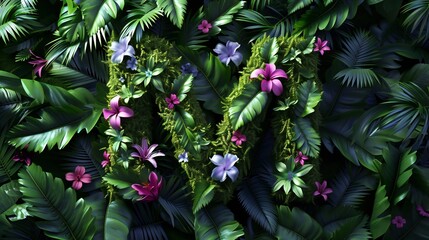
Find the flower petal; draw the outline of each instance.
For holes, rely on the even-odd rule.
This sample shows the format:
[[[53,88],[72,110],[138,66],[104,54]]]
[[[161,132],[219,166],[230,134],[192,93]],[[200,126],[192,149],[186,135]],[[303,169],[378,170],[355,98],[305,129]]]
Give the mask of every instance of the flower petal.
[[[237,42],[235,42],[227,41],[226,46],[227,49],[229,54],[231,54],[231,55],[236,53],[236,51],[241,45]]]
[[[158,177],[156,173],[154,172],[152,172],[150,173],[148,178],[150,183],[153,184],[157,184],[158,182]]]
[[[263,69],[257,69],[253,71],[252,72],[250,76],[250,78],[257,78],[260,76],[258,75],[263,75],[265,78],[266,73],[265,75],[265,70]]]
[[[227,48],[225,47],[226,46],[220,43],[219,42],[213,50],[215,53],[220,54],[225,54],[226,56],[227,52]]]
[[[111,99],[110,104],[111,109],[117,113],[119,110],[119,102],[120,96],[115,96],[115,97]]]
[[[213,155],[211,159],[210,157],[210,161],[214,164],[218,166],[221,165],[222,165],[226,162],[225,161],[223,157],[224,156],[218,155],[214,155],[214,157]]]
[[[280,81],[276,79],[275,78],[272,82],[272,90],[276,96],[280,96],[283,91],[283,87],[281,81]]]
[[[212,171],[211,177],[215,180],[217,180],[221,182],[225,181],[227,174],[225,170],[224,172],[224,168],[220,166],[221,167],[215,167]]]
[[[157,163],[155,159],[151,157],[145,160],[149,162],[155,167],[153,168],[157,168]]]
[[[230,177],[233,182],[237,180],[239,172],[239,170],[234,166],[232,167],[226,172],[229,177]]]
[[[227,170],[228,170],[233,167],[233,166],[239,159],[236,155],[230,154],[229,153],[224,156],[225,161],[224,166]]]
[[[117,113],[116,112],[110,109],[108,109],[104,108],[103,111],[103,116],[105,120],[106,118],[106,120],[113,115]]]
[[[116,114],[111,117],[110,116],[109,122],[113,129],[119,130],[121,127],[121,122],[120,117]]]
[[[139,184],[132,184],[131,187],[138,192],[139,195],[145,195],[148,191],[145,187]]]
[[[235,54],[230,57],[231,61],[233,61],[236,66],[239,66],[241,63],[243,59],[243,57],[241,53],[237,52]]]
[[[127,118],[135,116],[134,115],[134,113],[132,109],[128,107],[122,106],[121,107],[120,105],[119,110],[118,116],[121,117]]]
[[[280,69],[276,69],[271,75],[271,79],[280,78],[280,77],[285,78],[287,78],[287,75],[284,70]]]
[[[91,175],[89,174],[85,174],[79,179],[84,183],[90,183],[92,179]]]
[[[112,63],[117,63],[117,64],[122,62],[123,61],[123,57],[124,57],[123,53],[118,52],[114,52],[112,55],[111,59]]]
[[[265,74],[266,78],[270,76],[272,76],[273,72],[275,72],[276,68],[275,64],[270,63],[266,63],[265,68]]]
[[[272,88],[272,81],[262,80],[261,85],[261,90],[264,92],[271,92]]]
[[[85,173],[85,167],[81,166],[77,166],[75,169],[75,175],[79,177],[83,176]]]
[[[65,178],[67,181],[72,181],[76,180],[75,174],[70,172],[71,173],[66,173]]]
[[[81,189],[83,184],[82,183],[81,181],[74,181],[72,185],[72,188],[76,190],[77,190]]]

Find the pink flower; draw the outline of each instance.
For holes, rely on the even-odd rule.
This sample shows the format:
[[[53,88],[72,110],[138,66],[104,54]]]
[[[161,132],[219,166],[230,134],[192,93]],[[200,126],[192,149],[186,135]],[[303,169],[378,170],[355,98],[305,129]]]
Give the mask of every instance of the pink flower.
[[[424,217],[429,217],[429,213],[425,211],[425,209],[420,205],[417,206],[417,211],[420,213],[418,214]]]
[[[103,154],[103,162],[102,160],[101,165],[103,168],[106,167],[109,163],[110,165],[110,154],[106,151],[104,151]]]
[[[47,61],[48,60],[43,59],[43,58],[36,55],[30,50],[29,51],[32,56],[32,61],[29,61],[29,63],[33,65],[34,69],[34,73],[39,77],[41,77],[41,72],[43,67],[46,65]]]
[[[402,228],[406,222],[406,220],[401,216],[395,216],[394,220],[393,218],[392,220],[392,224],[396,226],[396,228]]]
[[[117,96],[112,99],[111,98],[110,105],[111,109],[108,109],[104,108],[103,111],[103,115],[106,120],[110,118],[109,120],[110,124],[114,129],[119,130],[121,126],[121,117],[126,118],[128,118],[134,116],[134,114],[133,110],[127,107],[123,106],[119,106],[119,102],[120,96]]]
[[[250,78],[258,78],[261,74],[263,78],[263,79],[261,83],[261,90],[265,92],[269,92],[273,91],[276,96],[279,96],[283,91],[283,87],[281,81],[277,79],[280,78],[287,78],[287,76],[283,69],[276,69],[276,65],[267,63],[265,65],[265,69],[257,69],[252,72],[250,76]]]
[[[294,159],[295,163],[299,163],[298,162],[302,165],[304,165],[304,161],[308,160],[308,157],[305,155],[300,151],[299,150],[297,157]]]
[[[15,153],[15,154],[12,159],[13,161],[18,162],[22,162],[26,164],[28,167],[31,163],[31,160],[29,152],[27,152],[28,145],[26,145],[23,149]]]
[[[85,174],[85,167],[81,166],[76,166],[74,173],[73,172],[67,173],[66,172],[65,179],[68,181],[73,181],[72,188],[76,190],[78,190],[82,188],[83,183],[90,183],[91,181],[91,175],[89,174]]]
[[[211,27],[212,29],[212,25],[206,20],[202,20],[201,24],[199,25],[198,26],[198,30],[200,30],[204,33],[208,33],[210,29]]]
[[[131,187],[138,192],[138,195],[143,196],[138,199],[139,200],[149,202],[153,201],[158,199],[158,195],[162,185],[162,178],[158,183],[158,177],[155,172],[151,172],[149,175],[149,181],[148,183],[136,184],[132,184]]]
[[[327,40],[323,41],[319,38],[317,38],[317,42],[315,44],[314,52],[320,52],[321,55],[325,54],[324,53],[324,51],[330,51],[330,49],[328,45],[327,47],[328,42]]]
[[[175,108],[174,107],[174,105],[178,105],[180,102],[181,101],[177,98],[176,94],[170,94],[170,97],[165,98],[165,100],[168,104],[168,108],[171,109]]]
[[[246,136],[237,130],[233,132],[233,135],[231,139],[232,142],[235,142],[236,145],[239,146],[244,142],[246,142],[247,139]]]
[[[327,183],[325,179],[321,185],[319,182],[315,182],[315,184],[317,188],[315,192],[312,194],[315,196],[321,195],[324,199],[326,202],[328,197],[327,195],[333,192],[331,188],[327,188]]]
[[[165,154],[161,152],[153,152],[158,145],[159,144],[153,144],[149,146],[148,145],[147,139],[143,138],[141,146],[136,144],[135,144],[131,147],[136,148],[137,152],[132,152],[131,155],[132,157],[136,157],[141,159],[143,161],[148,161],[156,168],[157,168],[157,164],[154,158],[156,157],[165,156]]]

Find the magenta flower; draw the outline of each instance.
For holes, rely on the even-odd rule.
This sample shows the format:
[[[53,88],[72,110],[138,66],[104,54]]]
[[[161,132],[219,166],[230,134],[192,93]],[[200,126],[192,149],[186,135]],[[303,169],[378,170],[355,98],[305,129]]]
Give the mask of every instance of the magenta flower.
[[[156,157],[165,156],[165,154],[161,152],[154,152],[155,148],[159,145],[157,144],[153,144],[149,146],[148,145],[147,139],[143,138],[141,146],[136,144],[135,143],[132,147],[136,149],[138,151],[136,152],[131,153],[131,156],[134,157],[141,159],[143,161],[148,161],[156,168],[157,168],[157,164],[154,158]]]
[[[66,172],[65,179],[68,181],[73,181],[72,188],[76,190],[78,190],[82,188],[83,183],[90,183],[91,181],[91,175],[89,174],[85,174],[85,167],[81,166],[76,166],[74,173],[73,172],[67,173]]]
[[[234,166],[233,166],[239,159],[236,155],[230,154],[229,153],[223,156],[219,155],[215,155],[210,159],[213,164],[218,165],[212,171],[211,177],[215,180],[222,182],[225,181],[227,176],[229,176],[233,182],[238,178],[239,170]]]
[[[395,216],[395,218],[393,218],[391,222],[393,222],[391,223],[397,227],[395,228],[402,228],[406,222],[406,220],[401,216]]]
[[[28,145],[21,150],[15,153],[12,159],[13,161],[18,162],[22,162],[26,164],[28,167],[31,163],[31,160],[29,152],[26,151],[28,147]]]
[[[44,68],[48,60],[43,59],[43,58],[36,55],[30,50],[29,51],[32,56],[32,60],[28,62],[33,65],[34,69],[34,73],[39,77],[41,77],[41,72],[43,68],[43,66]]]
[[[269,92],[273,91],[276,96],[279,96],[283,91],[283,87],[281,81],[277,79],[280,78],[287,78],[287,76],[285,72],[281,69],[276,69],[276,65],[267,63],[265,65],[265,70],[263,69],[257,69],[252,72],[250,76],[250,78],[257,78],[261,75],[262,75],[263,79],[261,83],[261,90],[265,92]]]
[[[228,65],[231,60],[237,67],[241,64],[243,57],[241,53],[236,50],[240,47],[240,44],[236,42],[227,41],[226,46],[220,43],[216,45],[215,49],[213,49],[214,52],[218,54],[219,60],[227,65]]]
[[[119,130],[121,126],[121,117],[126,118],[128,118],[134,116],[134,114],[133,110],[127,107],[123,106],[119,106],[119,102],[120,96],[117,96],[112,99],[111,98],[110,105],[111,109],[108,109],[104,108],[103,111],[103,115],[106,120],[110,118],[109,120],[110,124],[114,129]]]
[[[103,154],[103,162],[102,160],[101,165],[103,168],[106,167],[109,163],[110,165],[110,154],[106,151],[104,151]]]
[[[121,63],[123,60],[124,56],[128,56],[134,59],[135,49],[131,46],[127,44],[130,42],[131,38],[132,37],[128,36],[127,37],[120,39],[119,42],[114,41],[109,49],[113,50],[113,55],[112,53],[111,61],[114,63]]]
[[[328,42],[327,40],[323,41],[319,38],[317,38],[317,42],[315,44],[314,52],[320,52],[321,55],[325,54],[324,53],[324,51],[330,51],[330,49],[328,45],[327,47]]]
[[[181,101],[177,98],[176,94],[170,94],[170,97],[165,98],[166,103],[167,101],[168,107],[169,109],[173,109],[174,107],[174,105],[178,105],[180,102]]]
[[[138,184],[132,184],[131,187],[139,193],[137,194],[141,196],[138,200],[149,202],[154,201],[158,199],[158,195],[162,185],[162,177],[158,183],[158,176],[153,172],[152,171],[149,175],[149,181],[148,183]]]
[[[246,142],[247,139],[246,136],[237,130],[233,132],[233,135],[231,139],[232,142],[235,142],[236,145],[239,146],[244,142]]]
[[[429,213],[425,211],[425,209],[420,205],[417,206],[417,211],[420,213],[418,214],[424,217],[429,217]]]
[[[200,30],[204,33],[208,33],[210,29],[211,27],[212,29],[212,25],[206,20],[202,20],[201,24],[198,25],[198,30]]]
[[[327,188],[327,183],[325,179],[321,185],[319,182],[315,182],[317,188],[315,192],[313,194],[314,196],[321,195],[323,197],[326,202],[328,197],[327,195],[333,192],[331,188]]]
[[[305,155],[300,151],[299,150],[297,157],[294,159],[295,163],[299,163],[298,162],[303,166],[305,161],[308,160],[308,157]]]

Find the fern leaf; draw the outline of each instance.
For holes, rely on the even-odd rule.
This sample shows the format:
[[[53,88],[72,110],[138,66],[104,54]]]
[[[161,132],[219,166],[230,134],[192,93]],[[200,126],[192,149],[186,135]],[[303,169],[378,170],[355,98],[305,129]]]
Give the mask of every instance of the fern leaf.
[[[386,190],[385,185],[380,184],[377,189],[375,196],[373,209],[370,224],[370,228],[373,238],[375,239],[381,236],[386,232],[390,225],[390,214],[385,213],[389,209],[390,205],[388,198],[386,194]]]
[[[199,211],[202,207],[204,207],[210,203],[214,196],[214,189],[216,185],[209,184],[208,182],[204,181],[199,181],[198,183],[197,181],[194,191],[193,207],[192,209],[194,214]]]
[[[28,32],[34,28],[40,26],[37,20],[36,9],[28,6],[21,5],[21,2],[18,0],[5,0],[0,2],[0,37],[6,45],[11,38],[18,41],[18,38],[25,36],[30,33]]]
[[[212,23],[214,29],[219,29],[214,31],[220,31],[219,26],[225,25],[232,22],[234,14],[244,7],[245,1],[235,0],[216,0],[214,1],[210,1],[204,8],[205,15],[208,20]]]
[[[127,239],[131,223],[132,218],[128,208],[121,200],[116,200],[111,202],[107,208],[106,213],[106,217],[104,229],[104,235],[106,240]]]
[[[288,0],[288,13],[289,15],[301,9],[306,7],[312,3],[313,3],[314,0]]]
[[[84,41],[84,40],[88,35],[86,31],[85,24],[80,8],[78,8],[71,14],[66,6],[61,9],[59,20],[58,18],[58,31],[60,36],[66,40],[71,43],[75,43],[80,41]]]
[[[304,117],[314,112],[314,109],[318,104],[321,101],[322,93],[317,87],[315,82],[312,81],[308,81],[303,83],[298,87],[298,102],[294,109],[295,111],[296,116],[303,117]]]
[[[21,198],[22,194],[19,190],[19,186],[18,181],[14,180],[12,181],[2,185],[0,188],[0,199],[3,201],[0,201],[0,215],[1,215],[10,208],[14,205],[15,205],[19,198]]]
[[[278,217],[279,215],[278,223],[278,227],[276,235],[277,239],[298,239],[302,240],[309,239],[319,239],[323,233],[322,228],[318,222],[313,219],[310,215],[296,207],[291,210],[288,206],[282,205],[278,207]]]
[[[185,150],[191,153],[195,153],[199,151],[198,147],[194,145],[195,143],[196,137],[193,132],[193,130],[195,126],[195,121],[192,115],[183,109],[184,108],[177,107],[177,110],[175,111],[173,116],[174,120],[174,131],[179,135],[181,146],[182,146],[186,149]]]
[[[268,96],[266,92],[262,92],[259,90],[259,86],[258,82],[254,82],[245,86],[245,88],[240,96],[233,100],[230,107],[228,111],[231,124],[234,130],[236,130],[245,124],[253,120],[256,116],[260,114],[266,105],[268,101]]]
[[[238,239],[239,237],[244,235],[243,229],[239,223],[234,220],[234,215],[229,209],[222,205],[218,205],[210,207],[205,207],[197,212],[194,224],[195,226],[195,234],[197,239]]]
[[[401,13],[408,14],[408,15],[402,24],[407,28],[409,28],[412,32],[417,31],[419,37],[427,41],[429,34],[429,29],[428,31],[429,26],[427,20],[429,16],[429,9],[427,0],[412,0],[404,5]]]
[[[277,54],[279,50],[279,47],[277,43],[277,39],[275,38],[271,38],[270,40],[266,41],[261,49],[261,55],[265,63],[270,63],[275,64],[275,61],[276,63],[278,57]]]
[[[167,16],[177,27],[181,28],[183,24],[184,18],[186,11],[187,0],[157,0],[157,4],[161,7]]]
[[[106,213],[107,205],[108,204],[107,200],[104,196],[104,193],[101,191],[94,191],[96,192],[92,192],[90,196],[85,197],[85,201],[88,206],[92,209],[92,215],[94,218],[94,224],[96,228],[96,233],[95,231],[94,239],[105,239],[104,236],[106,217]]]
[[[303,32],[305,36],[310,36],[315,34],[317,30],[329,30],[340,27],[346,20],[354,17],[361,2],[362,1],[356,0],[341,0],[339,1],[335,1],[331,4],[327,6],[317,5],[317,6],[306,11],[299,19],[295,24],[295,32],[299,33]]]
[[[271,0],[251,0],[250,5],[250,7],[254,10],[258,11],[262,11],[265,7],[271,4]]]
[[[222,114],[222,102],[228,95],[231,90],[230,88],[231,84],[228,80],[231,79],[231,69],[221,63],[217,57],[212,54],[204,56],[202,61],[200,55],[196,52],[184,47],[177,47],[177,49],[184,58],[184,59],[197,67],[199,74],[194,78],[193,83],[192,91],[198,101],[204,101],[204,108],[205,108],[219,114]]]
[[[12,176],[17,172],[22,164],[17,164],[16,162],[12,160],[12,156],[14,152],[12,148],[10,148],[5,139],[5,135],[4,132],[1,132],[0,141],[0,183],[2,183],[13,180]]]
[[[187,95],[186,94],[191,91],[192,88],[193,78],[192,74],[187,74],[189,75],[182,75],[175,79],[173,83],[173,87],[172,92],[176,94],[179,100],[182,101],[186,98]]]
[[[277,212],[271,197],[271,188],[261,183],[258,178],[254,177],[247,181],[244,181],[239,190],[238,194],[238,198],[246,211],[247,211],[253,220],[259,224],[266,230],[272,234],[274,234],[276,230],[277,226]]]
[[[44,231],[47,236],[56,239],[65,239],[65,238],[78,240],[85,239],[92,239],[95,232],[94,219],[91,215],[91,209],[85,203],[83,199],[76,200],[76,192],[70,188],[65,190],[62,180],[58,178],[54,178],[51,173],[46,173],[38,166],[34,164],[20,171],[19,176],[20,189],[23,194],[24,201],[32,205],[29,209],[29,213],[34,216],[45,220],[36,222],[37,226]]]
[[[138,43],[142,39],[143,33],[145,30],[150,28],[154,23],[162,14],[162,9],[154,4],[150,3],[146,3],[139,7],[135,8],[130,11],[127,16],[127,24],[123,28],[121,32],[121,38],[128,36],[135,36]]]
[[[319,153],[320,147],[320,143],[321,143],[319,134],[315,131],[311,124],[310,120],[305,118],[299,118],[295,120],[294,128],[295,136],[293,139],[297,144],[297,148],[301,151],[306,155],[312,157],[317,157]]]

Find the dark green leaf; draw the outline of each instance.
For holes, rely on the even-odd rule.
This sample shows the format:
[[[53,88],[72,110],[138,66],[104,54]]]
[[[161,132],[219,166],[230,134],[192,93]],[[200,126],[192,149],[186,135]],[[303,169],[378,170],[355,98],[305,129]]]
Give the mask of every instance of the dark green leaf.
[[[110,203],[107,209],[106,213],[106,217],[104,229],[105,230],[104,235],[106,240],[127,239],[132,219],[131,214],[129,210],[125,204],[121,200],[117,200]]]
[[[311,124],[310,120],[305,118],[297,118],[294,123],[294,127],[295,137],[292,139],[297,143],[297,148],[301,151],[306,155],[312,157],[317,157],[319,153],[320,147],[320,143],[321,143],[319,134],[315,131]]]
[[[187,0],[157,0],[157,4],[162,8],[166,15],[177,27],[181,28],[183,24],[184,18],[186,11]]]
[[[371,233],[374,239],[375,239],[381,236],[386,232],[390,225],[390,214],[386,213],[390,206],[389,200],[386,194],[387,194],[385,186],[380,184],[377,189],[375,196],[373,210],[370,223],[370,227]]]
[[[275,38],[270,38],[269,40],[265,42],[261,49],[261,55],[265,63],[270,63],[275,64],[275,61],[276,63],[278,57],[277,55],[279,48],[279,47],[277,43],[277,39]]]
[[[295,114],[299,117],[304,117],[308,115],[309,114],[314,112],[314,109],[318,104],[321,101],[322,93],[317,86],[315,82],[309,80],[301,84],[298,88],[298,103],[299,104],[295,105],[294,111],[295,109]]]
[[[172,92],[176,94],[180,101],[182,101],[186,98],[186,94],[190,91],[191,91],[192,86],[193,78],[192,74],[188,74],[186,75],[181,75],[176,79],[174,80],[173,84],[173,88]]]
[[[200,181],[196,183],[194,194],[193,205],[192,209],[194,213],[198,212],[200,209],[210,203],[214,196],[214,191],[215,185],[213,185],[205,181]]]
[[[282,206],[284,205],[278,207],[278,216],[279,216],[277,232],[276,235],[277,239],[291,239],[302,240],[319,239],[323,233],[321,225],[305,212],[296,207],[291,210],[288,206]]]

